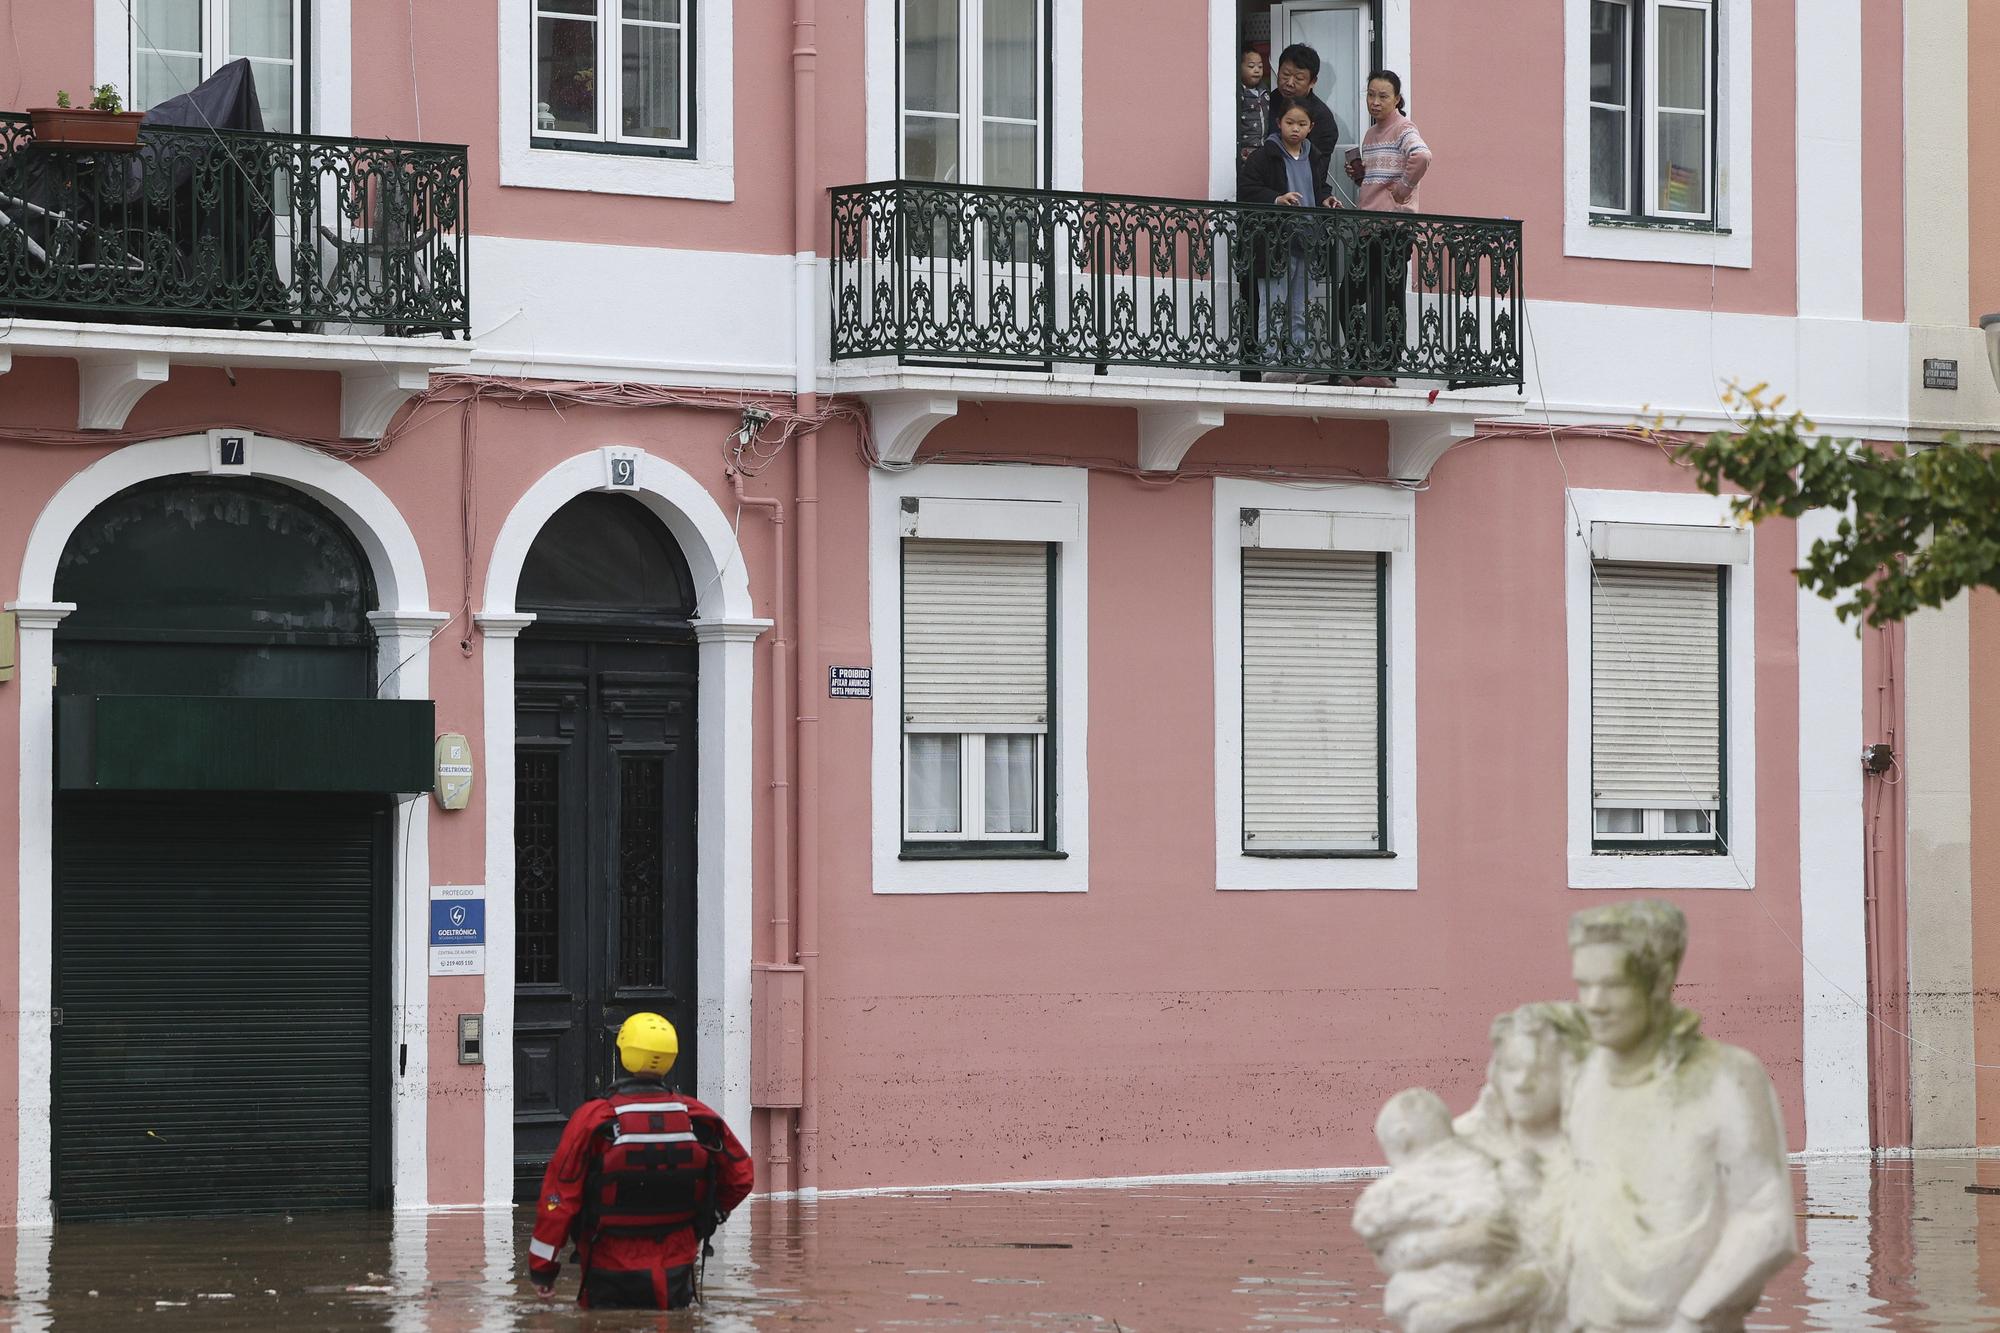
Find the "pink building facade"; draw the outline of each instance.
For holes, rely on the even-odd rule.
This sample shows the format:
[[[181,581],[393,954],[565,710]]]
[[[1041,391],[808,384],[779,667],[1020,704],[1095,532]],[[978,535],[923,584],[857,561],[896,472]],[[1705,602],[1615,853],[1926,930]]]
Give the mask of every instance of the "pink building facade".
[[[1865,1013],[1905,1004],[1913,956],[1901,845],[1870,840],[1883,793],[1859,767],[1903,648],[1842,626],[1790,573],[1829,516],[1738,531],[1661,442],[1728,425],[1720,386],[1766,382],[1829,430],[1889,444],[1935,437],[1918,361],[1961,355],[1968,401],[1981,363],[1975,312],[1910,313],[1924,268],[1904,176],[1938,92],[1903,77],[1933,0],[1761,5],[1729,0],[1561,0],[1495,24],[1422,0],[1237,5],[1233,0],[830,0],[383,6],[336,0],[227,4],[82,2],[19,15],[18,106],[107,81],[140,103],[247,57],[267,127],[354,165],[251,190],[250,239],[220,306],[13,299],[61,263],[203,274],[198,220],[153,249],[103,220],[102,166],[69,168],[55,210],[100,209],[86,239],[2,198],[14,241],[0,392],[0,577],[17,647],[1,695],[0,844],[12,1019],[0,1024],[0,1103],[19,1144],[0,1174],[21,1223],[123,1210],[94,1191],[99,1167],[145,1161],[144,1126],[105,1113],[88,1050],[143,1048],[147,1019],[217,1039],[246,1079],[297,1063],[252,1031],[251,1008],[320,1013],[351,1149],[352,1201],[412,1207],[508,1202],[538,1169],[550,1123],[604,1080],[608,1030],[638,1006],[676,1017],[691,1085],[753,1142],[761,1190],[827,1190],[1367,1166],[1380,1100],[1415,1082],[1470,1101],[1494,1012],[1565,992],[1567,915],[1631,892],[1669,896],[1694,923],[1681,1000],[1772,1069],[1794,1151],[1908,1145],[1911,1053]],[[1319,311],[1327,384],[1243,378],[1250,224],[1235,214],[1235,55],[1277,32],[1323,45],[1322,91],[1352,141],[1366,69],[1394,68],[1435,158],[1410,232],[1347,231]],[[255,302],[261,254],[297,301],[309,274],[440,309],[272,313]],[[141,1081],[161,1117],[207,1115],[186,1063],[163,1058]],[[330,716],[424,753],[346,775]],[[254,575],[295,557],[334,591],[295,603]],[[233,131],[194,127],[206,163],[262,182]],[[466,147],[386,167],[347,141]],[[294,1189],[275,1165],[244,1205]],[[469,903],[484,935],[447,933]]]

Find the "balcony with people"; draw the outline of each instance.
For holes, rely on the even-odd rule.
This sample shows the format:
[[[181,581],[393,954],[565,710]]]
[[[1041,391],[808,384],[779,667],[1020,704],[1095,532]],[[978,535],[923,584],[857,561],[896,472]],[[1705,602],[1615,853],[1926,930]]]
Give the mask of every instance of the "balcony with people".
[[[238,59],[126,121],[124,142],[101,142],[121,127],[102,119],[67,127],[45,112],[0,114],[0,367],[16,355],[70,357],[80,362],[79,427],[118,430],[140,396],[178,363],[333,370],[343,376],[342,434],[356,439],[378,433],[395,407],[425,383],[429,368],[468,359],[467,156],[465,147],[276,132],[265,125],[252,60]]]
[[[1511,219],[1424,214],[1416,193],[1433,155],[1404,111],[1400,78],[1384,68],[1365,73],[1366,128],[1354,136],[1315,93],[1321,57],[1303,42],[1283,48],[1274,87],[1265,88],[1265,51],[1248,45],[1238,54],[1234,199],[1151,197],[1029,187],[1038,153],[1032,99],[1020,101],[1021,127],[994,115],[996,46],[989,38],[977,62],[960,50],[945,73],[984,63],[984,87],[936,86],[918,53],[949,42],[906,43],[899,179],[833,189],[830,355],[838,388],[871,400],[878,451],[887,462],[909,461],[927,432],[967,401],[1085,402],[1138,409],[1140,467],[1168,472],[1229,413],[1388,421],[1393,474],[1416,479],[1479,418],[1517,413],[1523,378],[1522,224]],[[982,116],[958,115],[976,97]]]

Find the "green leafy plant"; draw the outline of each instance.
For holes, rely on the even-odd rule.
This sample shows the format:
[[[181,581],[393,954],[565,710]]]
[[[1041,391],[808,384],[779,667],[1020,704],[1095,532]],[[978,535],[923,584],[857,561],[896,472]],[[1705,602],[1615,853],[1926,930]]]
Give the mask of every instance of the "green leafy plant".
[[[71,95],[65,90],[59,90],[56,95],[55,103],[58,109],[69,109],[72,105]]]
[[[108,83],[94,87],[89,108],[94,111],[117,113],[123,111],[122,100],[115,85]]]
[[[1955,436],[1905,452],[1884,452],[1849,440],[1819,437],[1814,423],[1796,410],[1781,416],[1782,395],[1765,401],[1766,384],[1743,389],[1732,385],[1724,400],[1745,414],[1740,426],[1680,447],[1677,456],[1692,466],[1701,488],[1716,495],[1725,481],[1744,492],[1733,501],[1735,515],[1754,524],[1773,517],[1796,518],[1823,507],[1843,513],[1833,537],[1816,540],[1796,574],[1799,583],[1829,601],[1848,594],[1834,609],[1842,620],[1863,618],[1870,627],[1899,622],[1922,607],[1937,607],[1969,587],[2000,588],[2000,455],[1990,446],[1963,443]]]

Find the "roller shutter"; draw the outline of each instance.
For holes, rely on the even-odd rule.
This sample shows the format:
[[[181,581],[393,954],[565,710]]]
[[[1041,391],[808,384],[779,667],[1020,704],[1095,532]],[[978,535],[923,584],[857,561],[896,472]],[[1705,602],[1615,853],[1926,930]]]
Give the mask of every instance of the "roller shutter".
[[[1049,709],[1049,610],[1050,546],[1044,543],[911,540],[904,541],[903,623],[904,649],[903,706],[907,730],[974,733],[1047,731]]]
[[[1721,801],[1721,697],[1720,568],[1712,566],[1596,562],[1593,567],[1592,654],[1592,779],[1596,807],[1716,809]]]
[[[55,1036],[55,1176],[58,1216],[66,1219],[361,1207],[387,1202],[383,1139],[388,1046],[384,942],[387,816],[380,804],[342,797],[197,797],[68,796],[58,805],[55,994],[62,1018]]]
[[[1372,850],[1381,848],[1381,556],[1372,552],[1245,549],[1243,555],[1244,850]]]

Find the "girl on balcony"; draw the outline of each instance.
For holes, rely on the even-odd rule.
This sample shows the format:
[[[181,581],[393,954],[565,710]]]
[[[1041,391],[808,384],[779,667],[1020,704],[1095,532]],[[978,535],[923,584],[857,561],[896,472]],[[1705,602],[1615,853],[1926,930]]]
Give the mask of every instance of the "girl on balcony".
[[[1260,214],[1245,217],[1244,237],[1255,236],[1256,268],[1262,280],[1264,360],[1280,365],[1311,366],[1316,362],[1308,332],[1309,255],[1324,255],[1317,228],[1272,215]],[[1265,142],[1240,163],[1239,196],[1241,202],[1307,209],[1338,206],[1332,196],[1321,199],[1328,157],[1309,142],[1314,122],[1306,101],[1277,97],[1276,127]],[[1299,381],[1304,376],[1271,374],[1270,379]]]

